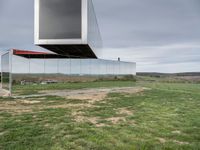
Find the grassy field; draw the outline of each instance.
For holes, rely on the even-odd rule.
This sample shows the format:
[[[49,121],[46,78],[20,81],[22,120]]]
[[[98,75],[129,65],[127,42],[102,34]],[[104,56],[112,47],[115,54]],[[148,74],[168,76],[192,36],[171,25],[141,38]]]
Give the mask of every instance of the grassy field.
[[[102,87],[106,88],[121,87],[131,87],[135,88],[144,87],[145,90],[135,93],[114,92],[107,94],[103,99],[93,100],[69,99],[65,97],[53,96],[44,96],[21,98],[0,98],[0,149],[5,150],[39,150],[37,149],[45,150],[78,149],[113,150],[137,150],[172,149],[170,150],[181,149],[196,150],[200,149],[200,84],[182,83],[167,83],[157,82],[139,81],[136,83],[129,81],[109,81],[105,82],[77,83],[34,86],[16,86],[15,90],[19,95],[31,93],[35,94],[44,89],[49,90],[65,90],[69,89],[74,90],[78,90],[86,88],[97,88]]]

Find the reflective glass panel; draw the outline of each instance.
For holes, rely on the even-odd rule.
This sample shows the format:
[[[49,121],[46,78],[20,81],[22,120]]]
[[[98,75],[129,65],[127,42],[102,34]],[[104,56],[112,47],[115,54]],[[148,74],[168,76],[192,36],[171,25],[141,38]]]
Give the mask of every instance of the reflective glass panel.
[[[81,0],[40,0],[39,3],[39,38],[42,39],[80,39],[81,37]]]

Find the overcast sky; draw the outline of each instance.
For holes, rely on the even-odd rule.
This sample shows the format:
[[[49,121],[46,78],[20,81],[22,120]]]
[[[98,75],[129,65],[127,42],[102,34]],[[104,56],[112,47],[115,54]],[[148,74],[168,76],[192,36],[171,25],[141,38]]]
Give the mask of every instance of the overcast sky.
[[[200,0],[93,0],[104,45],[102,58],[112,59],[116,59],[121,56],[121,60],[137,62],[137,71],[162,72],[177,72],[200,71]],[[0,51],[7,49],[14,48],[35,50],[39,50],[42,48],[35,47],[33,42],[34,24],[33,19],[34,9],[33,0],[0,0]]]

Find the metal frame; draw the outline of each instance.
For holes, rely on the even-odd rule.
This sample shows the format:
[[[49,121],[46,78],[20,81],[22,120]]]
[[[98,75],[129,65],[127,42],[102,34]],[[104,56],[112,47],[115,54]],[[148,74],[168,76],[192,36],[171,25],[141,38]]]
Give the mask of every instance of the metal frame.
[[[3,73],[2,67],[3,69],[2,64],[3,64],[2,61],[3,63],[2,59],[3,61],[2,57],[7,54],[9,54],[9,51],[7,51],[2,54],[1,55],[1,87],[3,90],[3,75],[2,77]],[[9,59],[9,61],[10,61],[10,60]],[[9,65],[9,67],[10,67],[10,66]],[[10,71],[10,70],[9,69],[9,71]]]
[[[9,63],[10,61],[9,66],[9,73],[10,71],[9,76],[9,93],[10,91],[9,95],[12,96],[12,58],[13,54],[13,50],[12,48],[9,52]]]
[[[2,57],[7,54],[9,55],[9,89],[4,89],[4,90],[8,91],[10,96],[11,96],[12,90],[12,60],[13,50],[9,50],[9,51],[4,52],[6,53],[1,54],[1,89],[3,89],[3,77],[2,74],[3,76],[2,63],[3,65],[2,61]]]
[[[34,6],[35,11],[34,24],[34,30],[35,44],[37,45],[41,45],[45,44],[49,45],[54,44],[70,44],[68,45],[75,44],[87,44],[88,42],[88,0],[81,0],[82,10],[81,16],[82,20],[81,29],[82,27],[81,39],[40,39],[39,36],[39,13],[40,8],[39,4],[40,0],[35,0]]]
[[[2,78],[3,80],[2,74],[3,76],[2,69],[2,56],[4,55],[1,55],[1,90],[3,87],[2,83],[3,85],[2,81],[3,82]]]

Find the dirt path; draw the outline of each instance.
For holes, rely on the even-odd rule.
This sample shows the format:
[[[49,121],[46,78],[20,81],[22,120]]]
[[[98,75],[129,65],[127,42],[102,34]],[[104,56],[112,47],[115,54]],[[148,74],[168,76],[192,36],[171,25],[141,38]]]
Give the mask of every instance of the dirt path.
[[[124,87],[120,88],[106,88],[94,89],[90,89],[72,90],[65,90],[61,91],[59,90],[41,91],[41,94],[57,96],[60,96],[69,99],[87,100],[90,100],[92,102],[99,101],[105,99],[106,96],[110,93],[123,93],[132,94],[142,92],[146,89],[145,88],[139,87]]]
[[[123,87],[119,88],[119,87],[117,88],[98,88],[88,89],[70,90],[48,90],[40,91],[40,94],[35,95],[21,96],[16,96],[13,98],[26,98],[30,97],[47,96],[58,96],[63,97],[69,99],[87,100],[89,100],[98,101],[103,99],[110,93],[118,93],[131,94],[143,92],[145,90],[147,90],[147,88],[141,87]]]
[[[36,95],[22,96],[18,96],[12,97],[15,99],[11,101],[2,101],[0,104],[0,111],[9,112],[13,112],[13,114],[27,113],[33,111],[33,109],[54,108],[80,108],[85,108],[94,107],[95,102],[101,101],[105,100],[105,99],[109,93],[121,93],[129,95],[143,92],[147,88],[139,87],[124,87],[120,88],[110,88],[90,89],[69,90],[57,90],[41,91],[40,94]],[[42,103],[43,99],[43,96],[56,96],[63,97],[67,99],[81,100],[86,101],[82,104],[70,104],[66,103],[55,105],[56,104],[48,106],[47,106]],[[119,113],[123,113],[128,114],[130,113],[126,110],[119,110]]]

